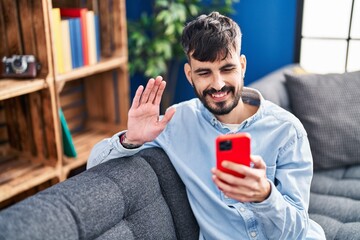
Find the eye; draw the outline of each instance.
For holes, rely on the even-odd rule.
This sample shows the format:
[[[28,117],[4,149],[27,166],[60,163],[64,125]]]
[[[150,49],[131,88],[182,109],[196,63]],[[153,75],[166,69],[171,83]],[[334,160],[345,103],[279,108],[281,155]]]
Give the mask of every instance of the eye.
[[[207,71],[201,71],[203,72],[199,72],[198,75],[201,76],[205,76],[209,74],[209,72]]]
[[[236,68],[232,67],[228,67],[230,68],[225,68],[221,71],[226,72],[231,72]]]

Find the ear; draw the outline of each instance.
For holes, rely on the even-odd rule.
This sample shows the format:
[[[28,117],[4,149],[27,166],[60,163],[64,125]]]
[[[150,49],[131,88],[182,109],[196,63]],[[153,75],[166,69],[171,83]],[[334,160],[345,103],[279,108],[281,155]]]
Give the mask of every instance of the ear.
[[[189,83],[193,86],[193,83],[191,77],[191,67],[189,63],[185,63],[184,68],[185,75]]]
[[[240,55],[240,61],[242,72],[242,76],[244,77],[246,70],[246,68],[247,64],[245,55],[241,54],[243,55]]]

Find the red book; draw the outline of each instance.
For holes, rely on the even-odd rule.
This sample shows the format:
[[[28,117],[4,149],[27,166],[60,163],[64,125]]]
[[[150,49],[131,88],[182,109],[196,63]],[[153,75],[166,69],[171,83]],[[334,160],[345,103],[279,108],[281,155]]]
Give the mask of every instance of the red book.
[[[69,17],[71,18],[78,17],[80,18],[81,32],[82,41],[83,49],[83,53],[84,65],[89,65],[89,53],[88,44],[87,23],[86,25],[87,19],[86,15],[87,13],[87,8],[62,8],[61,7],[60,12],[61,17]]]

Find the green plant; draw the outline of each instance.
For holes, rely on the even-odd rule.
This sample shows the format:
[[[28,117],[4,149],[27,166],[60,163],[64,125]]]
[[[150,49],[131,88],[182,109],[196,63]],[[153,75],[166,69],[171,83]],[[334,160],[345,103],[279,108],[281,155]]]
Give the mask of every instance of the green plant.
[[[223,14],[229,14],[234,12],[233,3],[240,1],[238,0],[214,0],[207,3],[203,0],[153,0],[153,8],[150,14],[143,12],[138,21],[128,21],[129,69],[131,76],[135,73],[142,73],[146,78],[162,75],[167,82],[167,89],[164,95],[164,109],[171,104],[175,89],[178,75],[179,67],[185,56],[180,43],[181,34],[186,22],[202,13],[208,13],[214,10],[218,11]]]

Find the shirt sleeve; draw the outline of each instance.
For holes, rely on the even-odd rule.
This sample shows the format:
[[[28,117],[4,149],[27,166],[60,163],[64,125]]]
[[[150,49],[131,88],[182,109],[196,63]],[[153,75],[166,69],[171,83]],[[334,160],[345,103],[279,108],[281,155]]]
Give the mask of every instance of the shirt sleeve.
[[[115,134],[110,138],[107,138],[97,143],[92,149],[87,162],[87,169],[91,168],[97,165],[112,159],[129,156],[136,154],[138,152],[143,149],[143,146],[133,149],[128,149],[124,148],[120,142],[119,136],[125,132],[126,131],[122,131]]]
[[[249,207],[256,214],[264,228],[265,234],[270,239],[305,239],[309,225],[308,209],[310,192],[310,187],[312,176],[312,155],[307,137],[305,135],[289,142],[279,153],[277,168],[274,182],[269,181],[271,185],[271,194],[266,200],[260,203],[250,203]]]

